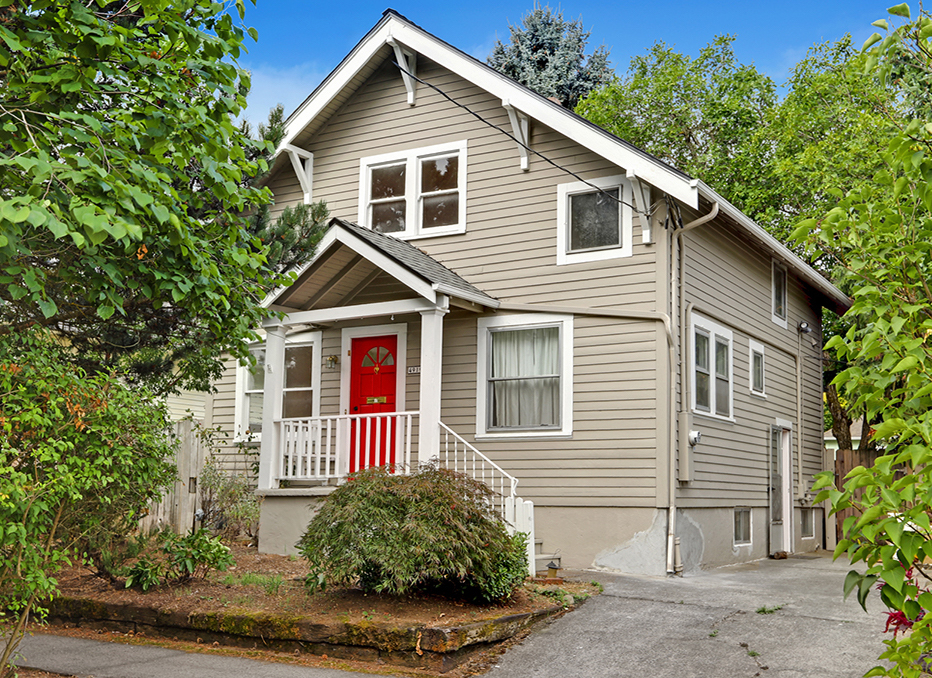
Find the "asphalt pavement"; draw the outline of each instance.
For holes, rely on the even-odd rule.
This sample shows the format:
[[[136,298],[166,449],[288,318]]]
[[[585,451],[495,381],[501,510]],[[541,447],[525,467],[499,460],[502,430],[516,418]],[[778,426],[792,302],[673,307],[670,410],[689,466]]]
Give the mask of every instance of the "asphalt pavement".
[[[884,609],[875,595],[869,601],[866,614],[854,600],[842,601],[842,584],[849,567],[825,555],[792,557],[781,561],[766,561],[671,579],[581,571],[571,574],[601,582],[606,590],[575,611],[536,630],[527,640],[509,650],[488,674],[488,678],[636,678],[739,678],[761,676],[768,678],[858,678],[875,665],[882,648]],[[225,678],[236,675],[260,678],[347,678],[364,674],[165,649],[38,634],[22,641],[20,664],[56,673],[103,678]]]

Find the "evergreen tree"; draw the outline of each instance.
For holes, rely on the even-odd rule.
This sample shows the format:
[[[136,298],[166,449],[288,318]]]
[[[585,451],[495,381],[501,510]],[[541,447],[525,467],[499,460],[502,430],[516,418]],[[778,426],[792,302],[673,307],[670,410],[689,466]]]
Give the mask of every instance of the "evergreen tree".
[[[611,81],[613,74],[608,65],[609,52],[603,45],[587,57],[584,52],[591,32],[584,31],[581,20],[566,21],[561,12],[555,12],[548,7],[537,6],[522,19],[522,26],[510,26],[511,39],[508,45],[498,40],[487,62],[495,69],[544,96],[557,98],[567,109],[574,109],[579,100],[593,90]]]

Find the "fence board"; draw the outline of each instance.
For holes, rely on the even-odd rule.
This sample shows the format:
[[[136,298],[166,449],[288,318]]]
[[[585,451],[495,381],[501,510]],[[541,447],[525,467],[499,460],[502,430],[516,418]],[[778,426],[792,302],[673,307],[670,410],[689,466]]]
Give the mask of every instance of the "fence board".
[[[200,504],[197,482],[205,462],[205,449],[194,429],[194,423],[190,420],[183,420],[175,423],[173,434],[180,441],[176,457],[177,479],[160,501],[154,502],[150,507],[148,515],[141,520],[139,526],[143,532],[168,526],[176,533],[183,535],[194,528],[194,516]]]
[[[867,468],[872,467],[878,454],[872,451],[844,450],[838,449],[835,454],[835,482],[836,488],[841,489],[845,482],[844,478],[854,468],[860,466]],[[844,536],[842,532],[845,519],[850,516],[860,515],[860,512],[853,508],[848,508],[835,514],[836,537],[839,542]],[[859,497],[863,490],[857,490],[856,493]]]

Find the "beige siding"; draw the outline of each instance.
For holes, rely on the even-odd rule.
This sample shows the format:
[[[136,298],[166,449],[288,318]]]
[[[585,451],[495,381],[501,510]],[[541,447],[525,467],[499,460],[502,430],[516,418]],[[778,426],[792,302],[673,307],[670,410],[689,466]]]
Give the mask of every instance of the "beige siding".
[[[746,242],[733,227],[717,221],[685,235],[685,303],[692,303],[695,311],[731,329],[734,334],[734,423],[693,413],[689,429],[702,431],[703,439],[693,452],[694,472],[693,480],[680,486],[678,505],[684,507],[768,506],[769,429],[779,418],[793,423],[793,468],[794,500],[811,486],[813,474],[821,470],[821,385],[820,338],[815,334],[801,337],[796,329],[801,320],[818,329],[821,320],[798,280],[791,274],[788,281],[788,318],[786,330],[773,322],[771,315],[771,257]],[[765,345],[765,398],[750,393],[749,339]],[[802,366],[802,427],[797,415],[797,355]],[[798,442],[801,429],[803,449],[800,486],[799,448]]]
[[[484,291],[503,300],[525,303],[558,303],[602,307],[655,309],[656,246],[642,246],[639,229],[635,228],[634,257],[593,263],[556,266],[557,230],[557,184],[577,181],[573,177],[533,157],[529,173],[520,171],[516,143],[421,85],[416,106],[410,108],[397,70],[388,62],[315,134],[300,143],[314,154],[314,200],[326,200],[332,215],[358,221],[360,158],[467,139],[467,233],[417,240],[415,244]],[[532,148],[589,179],[625,172],[542,125],[532,122]],[[426,59],[418,63],[418,74],[500,127],[509,128],[508,117],[499,100]],[[302,193],[292,170],[286,165],[268,184],[276,196],[276,209],[302,201]]]

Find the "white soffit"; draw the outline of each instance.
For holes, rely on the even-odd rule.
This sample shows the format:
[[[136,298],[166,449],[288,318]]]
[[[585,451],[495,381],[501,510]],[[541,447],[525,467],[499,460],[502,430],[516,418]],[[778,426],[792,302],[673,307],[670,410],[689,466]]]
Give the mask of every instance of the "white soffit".
[[[657,160],[637,151],[609,133],[585,122],[562,107],[534,93],[479,61],[468,56],[393,13],[388,13],[363,39],[298,109],[285,122],[286,130],[282,145],[291,144],[312,121],[325,110],[328,106],[379,51],[393,40],[439,64],[500,99],[507,100],[515,108],[620,167],[633,172],[640,178],[692,208],[698,208],[698,190],[688,178]]]

